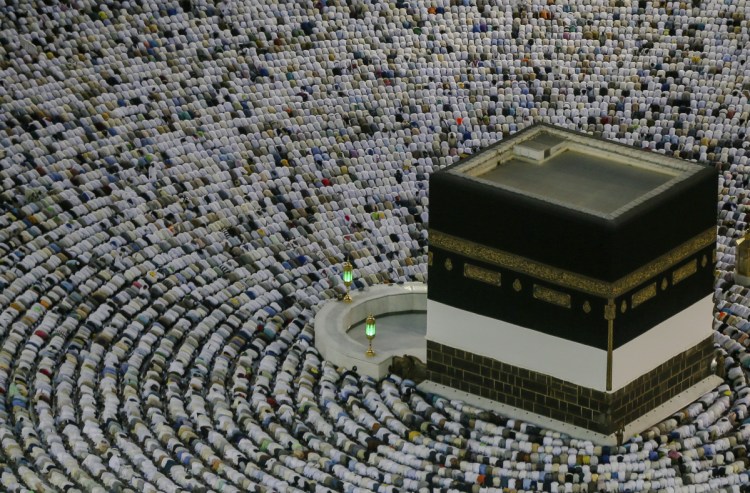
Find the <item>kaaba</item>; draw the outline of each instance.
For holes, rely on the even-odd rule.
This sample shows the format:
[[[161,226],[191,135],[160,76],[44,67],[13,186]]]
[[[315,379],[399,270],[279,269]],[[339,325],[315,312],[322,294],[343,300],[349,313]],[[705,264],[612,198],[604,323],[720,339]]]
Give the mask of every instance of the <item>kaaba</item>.
[[[712,300],[716,231],[717,174],[713,168],[548,125],[535,125],[431,175],[430,184],[427,331],[428,378],[432,381],[608,436],[710,377],[713,354],[712,329]]]

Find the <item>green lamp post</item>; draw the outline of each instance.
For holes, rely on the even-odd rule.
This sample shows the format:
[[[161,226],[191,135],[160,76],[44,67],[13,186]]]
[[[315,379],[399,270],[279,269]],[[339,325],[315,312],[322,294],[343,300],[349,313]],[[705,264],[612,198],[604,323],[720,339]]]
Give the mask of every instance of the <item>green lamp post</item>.
[[[348,303],[352,302],[352,298],[350,294],[350,287],[352,283],[353,279],[353,268],[351,262],[345,261],[343,265],[343,280],[346,287],[346,293],[343,299],[344,302]]]
[[[369,345],[368,350],[364,353],[368,357],[372,357],[376,354],[372,347],[372,341],[376,335],[376,324],[375,317],[371,314],[366,318],[365,330],[365,334],[368,340]]]

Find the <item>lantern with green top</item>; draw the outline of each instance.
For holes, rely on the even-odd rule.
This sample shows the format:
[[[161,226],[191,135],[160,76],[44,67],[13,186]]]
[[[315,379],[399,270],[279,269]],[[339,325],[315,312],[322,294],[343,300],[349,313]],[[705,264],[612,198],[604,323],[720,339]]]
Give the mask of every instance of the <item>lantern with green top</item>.
[[[366,318],[365,329],[365,334],[368,340],[368,349],[365,354],[368,357],[372,357],[376,354],[372,347],[372,341],[375,337],[376,333],[376,324],[375,317],[371,314]]]
[[[353,300],[350,294],[350,287],[352,283],[353,279],[353,268],[350,262],[346,261],[343,265],[343,280],[346,287],[346,293],[343,299],[344,302],[349,303]]]

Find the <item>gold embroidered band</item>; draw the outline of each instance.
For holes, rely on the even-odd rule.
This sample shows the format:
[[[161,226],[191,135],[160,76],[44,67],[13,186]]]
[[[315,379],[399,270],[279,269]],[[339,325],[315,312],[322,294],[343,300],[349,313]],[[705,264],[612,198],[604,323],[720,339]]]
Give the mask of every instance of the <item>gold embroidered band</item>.
[[[430,230],[429,241],[431,246],[527,275],[531,276],[539,280],[574,290],[605,298],[614,298],[624,294],[659,274],[666,271],[703,249],[715,243],[716,239],[716,230],[712,227],[703,232],[656,259],[613,282],[608,282],[558,268],[498,249],[492,248],[434,230]]]
[[[684,280],[697,272],[697,259],[693,259],[693,260],[686,264],[674,270],[672,274],[672,285],[676,284]]]
[[[464,277],[475,280],[496,286],[501,286],[501,273],[467,263],[464,263]]]
[[[633,294],[631,298],[631,307],[635,308],[644,302],[656,296],[657,292],[656,283],[654,282],[641,289]]]
[[[533,287],[533,298],[541,300],[553,304],[567,308],[571,308],[571,298],[569,294],[560,292],[540,285],[534,284]]]

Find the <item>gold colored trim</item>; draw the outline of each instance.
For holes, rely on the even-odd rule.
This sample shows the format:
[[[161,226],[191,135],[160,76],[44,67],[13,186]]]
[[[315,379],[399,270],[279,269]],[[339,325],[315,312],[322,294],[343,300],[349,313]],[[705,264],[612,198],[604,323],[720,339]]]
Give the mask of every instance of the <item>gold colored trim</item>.
[[[533,287],[533,298],[543,301],[566,308],[571,308],[571,298],[569,294],[560,292],[540,285],[534,284]]]
[[[633,309],[648,300],[656,296],[657,292],[656,283],[654,282],[634,293],[631,298],[631,306]]]
[[[661,290],[663,291],[667,289],[668,285],[668,281],[666,277],[662,279],[661,286]]]
[[[513,287],[516,292],[520,292],[522,289],[522,285],[519,279],[515,279],[513,283]]]
[[[452,260],[449,258],[447,258],[444,263],[445,270],[452,271],[453,267]]]
[[[604,308],[604,316],[605,320],[614,320],[616,316],[616,305],[614,304],[614,300],[609,299],[607,304]]]
[[[591,312],[591,306],[589,302],[590,301],[585,301],[582,306],[583,311],[587,314]]]
[[[496,286],[501,286],[501,273],[483,268],[478,266],[466,263],[464,265],[464,277],[482,282]]]
[[[613,299],[609,299],[605,308],[605,318],[607,321],[607,350],[606,373],[606,384],[605,388],[608,392],[612,390],[613,368],[613,349],[614,327],[614,320],[616,312],[616,306]]]
[[[672,276],[672,284],[674,285],[684,280],[697,272],[697,259],[693,259],[693,260],[686,264],[680,267],[673,271]]]
[[[606,391],[612,391],[613,355],[613,320],[608,320],[608,337],[606,377]]]
[[[745,276],[750,275],[750,232],[736,241],[735,253],[736,271],[738,275]]]
[[[457,254],[480,261],[489,263],[560,286],[604,298],[614,298],[622,295],[659,274],[667,270],[716,241],[716,229],[712,227],[703,232],[656,259],[613,282],[608,282],[558,268],[498,249],[492,248],[434,230],[430,230],[429,237],[430,245]]]
[[[622,300],[621,303],[620,307],[620,311],[621,313],[625,313],[627,310],[627,304],[626,300]]]
[[[432,266],[433,264],[433,252],[429,251],[431,252],[428,252],[428,266]]]

